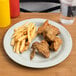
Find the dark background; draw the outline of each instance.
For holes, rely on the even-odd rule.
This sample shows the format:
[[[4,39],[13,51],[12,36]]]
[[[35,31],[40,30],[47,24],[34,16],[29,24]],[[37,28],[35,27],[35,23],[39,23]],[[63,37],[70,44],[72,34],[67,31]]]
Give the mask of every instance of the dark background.
[[[59,0],[20,0],[20,2],[54,2],[59,3]]]

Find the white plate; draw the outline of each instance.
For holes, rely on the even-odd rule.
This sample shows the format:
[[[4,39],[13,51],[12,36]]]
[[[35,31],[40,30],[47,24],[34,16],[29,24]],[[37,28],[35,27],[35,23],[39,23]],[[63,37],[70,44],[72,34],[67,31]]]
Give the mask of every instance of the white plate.
[[[60,63],[66,59],[70,53],[72,48],[72,41],[71,37],[69,33],[64,27],[57,23],[53,21],[49,20],[49,23],[57,27],[57,29],[58,27],[61,33],[59,36],[62,38],[63,42],[62,46],[61,46],[57,52],[51,52],[50,57],[48,58],[44,58],[40,56],[36,55],[35,56],[33,60],[30,60],[30,53],[31,49],[28,49],[30,50],[23,52],[25,53],[19,54],[17,54],[13,52],[13,49],[11,45],[10,46],[11,38],[11,37],[14,32],[14,28],[18,27],[22,25],[26,22],[29,21],[27,22],[32,22],[36,23],[37,28],[38,27],[42,25],[46,20],[47,19],[33,18],[35,19],[30,19],[22,21],[14,25],[9,29],[5,35],[4,39],[3,44],[5,51],[10,58],[17,63],[24,66],[35,68],[45,68],[50,67],[56,65]],[[40,39],[40,37],[36,37],[34,41],[32,42],[36,41],[39,41]],[[31,43],[30,46],[31,48]]]

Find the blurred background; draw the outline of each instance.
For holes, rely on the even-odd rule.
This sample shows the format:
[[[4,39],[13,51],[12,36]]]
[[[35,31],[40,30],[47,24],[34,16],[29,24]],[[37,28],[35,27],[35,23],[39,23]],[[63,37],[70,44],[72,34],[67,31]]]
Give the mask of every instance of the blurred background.
[[[20,0],[20,11],[23,12],[60,12],[60,1],[58,0]]]

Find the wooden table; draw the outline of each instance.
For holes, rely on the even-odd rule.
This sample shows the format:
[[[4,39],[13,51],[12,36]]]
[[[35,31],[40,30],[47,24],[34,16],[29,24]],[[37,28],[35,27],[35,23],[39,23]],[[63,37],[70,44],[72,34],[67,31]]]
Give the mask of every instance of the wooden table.
[[[6,31],[14,24],[22,20],[28,19],[31,18],[45,18],[56,21],[56,22],[60,23],[59,18],[60,14],[58,13],[21,13],[20,16],[11,20],[11,25],[9,27],[5,28],[0,28],[0,76],[76,76],[76,20],[74,24],[69,26],[63,25],[61,26],[64,26],[70,33],[72,37],[73,41],[73,46],[72,51],[68,58],[61,63],[53,67],[45,69],[34,69],[21,66],[12,61],[6,54],[4,49],[3,48],[3,38],[5,34]],[[67,47],[69,46],[68,44]],[[67,51],[66,52],[67,54]]]

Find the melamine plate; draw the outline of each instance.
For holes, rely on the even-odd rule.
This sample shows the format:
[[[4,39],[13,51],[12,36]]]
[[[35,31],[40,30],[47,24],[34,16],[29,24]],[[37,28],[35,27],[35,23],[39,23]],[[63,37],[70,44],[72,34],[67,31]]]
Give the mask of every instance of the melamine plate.
[[[60,35],[59,35],[63,42],[63,43],[60,48],[59,48],[57,52],[49,52],[51,53],[49,58],[44,58],[38,55],[35,55],[34,59],[32,60],[30,60],[30,53],[31,49],[30,49],[33,42],[42,40],[39,38],[41,37],[36,37],[32,42],[30,45],[29,49],[23,53],[21,54],[17,54],[13,52],[13,49],[11,45],[10,46],[11,38],[12,34],[14,33],[14,29],[17,27],[21,26],[26,22],[32,22],[36,23],[37,28],[43,24],[46,20],[47,19],[34,18],[32,19],[28,19],[15,24],[15,25],[12,26],[6,33],[4,37],[3,45],[6,53],[12,60],[21,65],[33,68],[45,68],[54,66],[60,63],[66,59],[70,53],[72,48],[72,39],[68,31],[61,25],[53,21],[49,20],[49,24],[53,24],[52,25],[57,27],[57,29],[58,27],[61,33]]]

